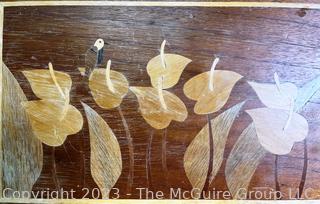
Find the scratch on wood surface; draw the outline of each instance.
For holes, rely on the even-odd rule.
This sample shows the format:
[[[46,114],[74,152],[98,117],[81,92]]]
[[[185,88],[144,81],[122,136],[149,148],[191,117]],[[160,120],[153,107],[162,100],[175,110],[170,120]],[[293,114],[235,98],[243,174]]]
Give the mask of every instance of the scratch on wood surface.
[[[65,152],[66,153],[68,158],[71,163],[72,161],[72,160],[69,153],[66,148],[65,144],[62,145]]]
[[[127,140],[128,144],[129,156],[129,171],[127,187],[127,193],[130,194],[131,194],[133,182],[134,174],[134,149],[132,139],[128,125],[126,120],[124,116],[122,111],[121,106],[118,106],[117,108],[122,120],[122,121],[126,135]]]
[[[68,143],[72,149],[81,155],[80,169],[81,175],[80,173],[81,177],[81,181],[82,187],[85,187],[86,184],[85,175],[86,177],[85,172],[86,171],[85,168],[86,163],[85,160],[85,151],[83,151],[84,140],[81,140],[81,144],[80,146],[81,150],[79,150],[71,144],[70,140],[67,140]],[[84,137],[83,130],[82,132],[82,137]]]
[[[81,141],[81,145],[80,146],[81,150],[79,151],[78,149],[78,151],[81,155],[81,176],[82,174],[81,178],[81,182],[83,187],[85,187],[86,183],[86,179],[85,181],[86,175],[85,176],[86,172],[86,164],[85,155],[85,151],[83,151],[84,147],[84,141],[83,138]],[[82,139],[83,137],[84,139],[84,134],[82,130]],[[73,147],[75,149],[71,143],[69,140],[71,147]]]
[[[167,129],[166,127],[163,131],[162,140],[162,157],[161,155],[162,161],[162,168],[165,175],[165,182],[167,183],[168,176],[167,159]]]
[[[52,147],[51,160],[52,158],[52,178],[56,188],[56,190],[60,190],[60,184],[58,179],[57,176],[56,162],[55,159],[55,147]]]

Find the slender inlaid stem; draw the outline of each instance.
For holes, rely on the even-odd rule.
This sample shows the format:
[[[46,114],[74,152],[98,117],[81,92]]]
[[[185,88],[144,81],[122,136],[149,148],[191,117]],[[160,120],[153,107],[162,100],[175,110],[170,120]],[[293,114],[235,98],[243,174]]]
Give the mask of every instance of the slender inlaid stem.
[[[153,138],[154,130],[152,129],[150,134],[148,144],[147,142],[146,155],[146,174],[147,184],[149,189],[152,189],[152,185],[151,172],[151,154],[152,142]]]
[[[202,199],[206,191],[208,191],[210,186],[210,179],[213,167],[213,138],[212,131],[211,118],[209,113],[207,116],[208,125],[208,129],[209,135],[208,133],[209,139],[209,165],[207,174],[205,183],[202,192],[201,197]]]
[[[303,193],[306,180],[307,175],[308,163],[308,152],[307,145],[307,141],[305,138],[304,143],[304,163],[303,167],[302,174],[299,186],[298,191],[296,195],[297,200],[298,199],[301,199],[301,197]]]
[[[108,60],[106,68],[106,71],[105,76],[108,89],[113,93],[115,93],[115,90],[113,84],[111,80],[110,71],[111,73],[110,69],[111,71],[111,60]]]
[[[209,85],[209,90],[212,91],[213,91],[214,83],[213,85],[214,77],[214,71],[216,67],[216,66],[218,63],[219,62],[219,58],[215,58],[210,70],[209,82],[208,87]]]
[[[121,107],[119,105],[118,110],[118,111],[122,120],[122,121],[124,128],[128,144],[129,156],[129,170],[127,188],[127,194],[131,194],[132,190],[133,181],[134,175],[134,148],[131,135],[130,132],[128,124],[123,114]]]

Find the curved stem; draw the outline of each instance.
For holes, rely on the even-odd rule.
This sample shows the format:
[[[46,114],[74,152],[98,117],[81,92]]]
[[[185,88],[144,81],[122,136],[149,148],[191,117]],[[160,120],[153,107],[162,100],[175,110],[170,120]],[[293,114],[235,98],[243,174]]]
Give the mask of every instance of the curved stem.
[[[286,131],[290,124],[293,116],[294,110],[294,99],[292,98],[290,106],[290,110],[288,118],[285,125],[283,129],[283,131]]]
[[[57,177],[56,165],[55,158],[55,147],[53,147],[52,150],[52,175],[53,181],[55,185],[57,190],[60,190],[60,185],[58,180]]]
[[[304,143],[304,164],[302,172],[302,174],[299,186],[299,190],[297,194],[296,193],[296,198],[299,199],[301,198],[304,188],[306,180],[308,165],[308,154],[307,145],[307,141],[305,138]]]
[[[293,114],[294,112],[294,108],[295,98],[292,97],[290,101],[290,110],[289,115],[284,127],[283,128],[283,132],[284,134],[286,130],[289,126],[292,119]],[[274,76],[274,80],[276,84],[276,86],[280,94],[286,95],[286,93],[283,93],[281,89],[280,79],[277,73],[275,71]]]
[[[279,92],[281,93],[281,91],[280,80],[278,75],[275,71],[274,76],[274,80],[276,84],[276,86]]]
[[[81,154],[81,157],[82,161],[80,166],[81,170],[80,171],[82,176],[80,181],[81,181],[82,186],[83,188],[86,187],[86,161],[84,147],[85,142],[84,139],[82,139],[80,145],[80,149],[81,149],[80,151],[75,148],[71,143],[69,139],[69,142],[70,146]],[[81,131],[82,133],[83,138],[85,138],[84,133],[84,131]]]
[[[163,109],[167,110],[167,106],[164,99],[162,87],[163,80],[163,76],[161,77],[159,77],[158,84],[158,94],[160,102],[161,105]]]
[[[163,68],[166,69],[166,65],[164,51],[165,46],[166,42],[166,40],[164,40],[161,45],[160,52],[161,63]]]
[[[164,172],[166,179],[166,183],[167,181],[168,172],[167,165],[167,161],[166,152],[167,146],[166,148],[167,142],[167,128],[165,128],[163,133],[162,140],[162,168]]]
[[[209,190],[210,182],[210,177],[212,172],[213,166],[213,141],[212,128],[210,115],[208,113],[207,118],[208,122],[209,140],[209,165],[207,174],[206,179],[201,195],[202,196],[204,195],[205,191],[207,191]]]
[[[61,95],[65,100],[66,98],[66,97],[56,78],[53,68],[52,64],[50,61],[48,65],[49,69],[49,72],[53,81]]]
[[[210,71],[209,82],[208,87],[209,85],[209,90],[212,91],[213,91],[213,85],[214,87],[213,83],[214,75],[214,71],[216,67],[217,63],[218,65],[219,59],[220,58],[215,58],[215,59],[211,67]]]
[[[49,72],[54,83],[61,95],[64,100],[64,104],[61,116],[59,119],[61,121],[62,121],[67,113],[68,109],[68,106],[70,102],[69,92],[67,88],[66,87],[65,92],[63,91],[56,78],[54,71],[53,66],[51,62],[50,61],[48,65],[49,69]]]
[[[69,109],[69,107],[70,99],[69,92],[66,88],[65,90],[65,97],[66,95],[65,99],[63,109],[61,116],[59,120],[62,121],[65,117]]]
[[[148,188],[150,189],[152,188],[151,171],[151,151],[153,136],[154,132],[152,128],[151,132],[147,146],[146,151],[146,176],[148,184]]]
[[[129,129],[128,125],[122,111],[121,107],[119,105],[118,110],[118,111],[121,117],[124,128],[125,131],[128,144],[129,156],[129,171],[127,187],[127,194],[131,194],[133,181],[134,173],[134,149],[131,135]]]
[[[106,71],[105,76],[108,89],[113,93],[115,93],[115,90],[110,77],[111,61],[112,60],[108,60],[106,68]]]
[[[280,192],[281,188],[280,190],[280,185],[278,179],[278,163],[279,157],[277,154],[275,157],[275,185],[276,195],[277,199],[281,199],[280,195],[281,196]]]

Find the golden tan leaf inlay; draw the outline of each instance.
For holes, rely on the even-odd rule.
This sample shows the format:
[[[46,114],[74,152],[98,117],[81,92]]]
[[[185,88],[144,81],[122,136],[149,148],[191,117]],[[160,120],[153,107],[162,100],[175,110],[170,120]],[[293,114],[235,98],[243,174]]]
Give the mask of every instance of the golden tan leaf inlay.
[[[58,71],[54,71],[51,63],[49,63],[49,70],[40,70],[22,71],[30,83],[32,89],[37,96],[43,100],[27,101],[22,103],[30,119],[32,128],[35,135],[44,143],[50,146],[57,146],[62,145],[68,135],[74,134],[81,130],[83,123],[82,115],[73,105],[69,105],[70,99],[69,93],[71,88],[72,81],[69,75]]]
[[[216,65],[218,62],[219,58],[216,58],[212,66],[211,71],[205,72],[197,75],[186,82],[184,86],[183,90],[186,96],[191,99],[197,101],[193,111],[198,114],[206,114],[213,113],[221,109],[226,103],[229,97],[234,86],[242,77],[241,75],[237,73],[232,71],[218,70],[214,70]]]
[[[209,183],[211,183],[216,175],[221,166],[223,160],[223,156],[228,135],[232,125],[240,110],[245,102],[243,102],[236,105],[225,111],[210,121],[211,123],[211,129],[210,131],[208,122],[201,130],[193,140],[188,147],[185,153],[184,158],[184,166],[186,174],[193,187],[202,190],[204,186],[206,181],[209,168],[210,156],[209,135],[210,135],[209,131],[213,132],[212,133],[213,146],[214,151],[212,156],[213,160],[213,167],[210,173]]]
[[[186,108],[183,102],[174,94],[164,90],[161,90],[166,106],[165,108],[161,104],[159,94],[159,90],[155,88],[151,87],[130,87],[130,89],[137,97],[139,104],[139,108],[143,117],[146,121],[149,124],[156,129],[161,129],[165,128],[169,125],[172,120],[183,122],[187,117],[188,113]]]
[[[111,61],[109,59],[106,69],[98,68],[94,69],[90,76],[89,81],[89,87],[91,91],[93,97],[96,103],[101,107],[107,109],[114,108],[120,105],[125,95],[127,94],[129,86],[128,82],[125,76],[121,73],[116,71],[110,70],[111,65]]]
[[[163,78],[163,86],[162,84],[163,89],[171,88],[172,87],[176,84],[177,84],[183,71],[185,68],[192,60],[189,59],[183,56],[175,54],[165,54],[164,52],[164,48],[166,41],[163,41],[160,51],[160,55],[157,56],[153,58],[148,62],[147,66],[147,70],[148,74],[150,77],[152,86],[156,88],[157,88],[159,78]]]
[[[90,159],[91,173],[94,180],[100,188],[102,195],[102,199],[108,199],[110,191],[117,181],[120,176],[122,169],[122,160],[120,148],[118,141],[113,132],[106,122],[90,107],[86,104],[82,103],[85,111],[88,122],[90,135],[90,144],[91,150]]]

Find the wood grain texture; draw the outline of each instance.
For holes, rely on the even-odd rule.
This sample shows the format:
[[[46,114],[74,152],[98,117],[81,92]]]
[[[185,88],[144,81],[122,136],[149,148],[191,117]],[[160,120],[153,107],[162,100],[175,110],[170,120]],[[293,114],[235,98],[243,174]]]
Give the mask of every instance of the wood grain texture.
[[[72,83],[70,76],[68,74],[61,72],[53,71],[55,80],[53,80],[53,78],[49,70],[43,69],[41,70],[37,70],[23,71],[23,73],[28,80],[32,89],[32,90],[37,97],[41,99],[61,100],[61,101],[65,100],[65,97],[69,96],[69,93],[71,89]]]
[[[194,112],[198,114],[206,114],[213,113],[218,111],[226,104],[228,99],[235,84],[243,77],[239,74],[231,71],[226,70],[222,71],[221,70],[217,70],[212,72],[205,72],[193,77],[184,84],[183,90],[186,96],[191,99],[197,101],[194,108]]]
[[[30,120],[34,134],[44,143],[50,146],[59,146],[63,144],[67,136],[70,135],[75,134],[80,131],[83,125],[83,119],[81,113],[74,106],[70,105],[70,91],[72,84],[70,76],[62,72],[54,71],[51,63],[49,63],[49,70],[39,70],[23,71],[23,73],[28,80],[34,93],[40,100],[25,101],[22,104]]]
[[[106,122],[91,108],[87,104],[83,103],[87,118],[88,122],[90,136],[91,158],[90,163],[91,169],[91,173],[95,181],[99,187],[102,195],[102,199],[109,199],[109,195],[112,188],[114,186],[120,175],[122,170],[122,161],[120,147],[118,142],[113,132]]]
[[[191,60],[187,58],[180,55],[174,54],[164,54],[163,57],[163,62],[162,64],[161,56],[159,55],[151,59],[148,63],[146,68],[151,81],[152,86],[156,88],[158,87],[159,78],[163,78],[162,85],[162,89],[167,89],[172,87],[177,84],[183,71],[186,67],[191,61]]]
[[[4,12],[4,8],[1,4],[0,9],[0,80],[2,84],[3,78],[3,70],[2,66],[3,62],[3,32]],[[3,90],[4,89],[0,88],[0,99],[1,97],[0,104],[0,110],[2,113],[3,105],[2,107],[3,102],[2,101],[3,94]],[[2,134],[2,127],[3,129],[2,120],[2,114],[0,114],[0,131]],[[3,157],[2,150],[1,148],[0,157],[0,161],[3,161]],[[3,188],[3,184],[4,183],[0,182],[0,189],[2,192]],[[0,172],[0,177],[1,181],[3,177],[3,173],[1,170]],[[2,146],[2,135],[0,138],[0,146]],[[4,167],[2,166],[4,165],[0,164],[1,169]]]
[[[227,184],[230,191],[234,199],[247,199],[246,189],[248,189],[251,179],[257,167],[267,152],[260,144],[256,138],[256,132],[253,123],[246,128],[240,136],[237,143],[236,143],[231,152],[227,161],[226,169],[225,169]]]
[[[118,107],[121,103],[125,95],[127,94],[129,86],[128,82],[126,78],[122,73],[111,70],[109,70],[110,75],[106,76],[106,69],[94,69],[89,78],[89,86],[92,95],[95,101],[101,108],[108,109]],[[110,81],[109,83],[108,85],[108,81]]]
[[[207,179],[209,180],[209,185],[213,180],[221,166],[223,160],[223,156],[228,135],[232,125],[244,103],[244,102],[238,104],[222,113],[215,118],[209,121],[212,125],[206,124],[195,137],[192,141],[188,147],[184,156],[184,165],[185,171],[190,182],[194,188],[200,189],[201,192],[204,186]],[[214,151],[212,156],[210,154],[210,144],[209,140],[212,136],[213,146]],[[209,172],[209,164],[211,162],[213,163],[211,172]],[[209,158],[212,157],[212,160]],[[209,175],[209,178],[206,176]]]
[[[264,152],[268,151],[276,155],[275,164],[275,190],[278,191],[271,199],[280,199],[284,197],[280,190],[278,178],[278,155],[289,154],[293,146],[294,142],[304,140],[308,134],[308,123],[304,117],[293,111],[301,110],[320,88],[318,83],[319,77],[307,82],[298,92],[292,83],[291,88],[287,85],[281,86],[277,75],[275,74],[276,85],[278,90],[274,90],[275,94],[262,93],[265,91],[269,91],[276,88],[269,85],[250,83],[253,87],[260,99],[268,108],[255,109],[245,111],[253,118],[253,123],[248,126],[243,132],[234,146],[227,161],[226,168],[227,187],[232,188],[232,196],[238,199],[245,199],[248,195],[242,192],[246,192],[250,181],[260,162],[265,153],[260,155],[261,148],[264,147]],[[308,162],[306,146],[306,142],[304,142],[304,165],[302,170],[302,174],[296,198],[301,198],[304,188],[307,171]],[[251,161],[245,167],[248,173],[234,177],[234,172],[230,171],[235,165],[242,164],[247,161]],[[259,144],[255,148],[251,149],[251,154],[248,154],[246,149],[251,136],[253,138],[258,138]],[[298,97],[297,104],[292,104],[296,100],[292,100],[290,107],[291,111],[284,112],[289,107],[279,99],[283,98],[286,102],[286,97],[293,99]],[[287,199],[291,199],[293,187],[288,188],[290,195]],[[282,92],[282,87],[287,88],[287,92]],[[274,101],[267,97],[268,95],[274,97]],[[271,107],[282,108],[284,109],[275,109]],[[273,137],[275,135],[279,136]]]
[[[263,106],[251,88],[245,81],[274,82],[271,73],[277,72],[282,80],[293,83],[300,87],[320,74],[318,50],[320,26],[318,21],[320,14],[317,10],[283,9],[224,8],[198,8],[88,7],[18,7],[6,9],[4,24],[4,60],[21,85],[29,100],[37,100],[21,70],[42,69],[50,61],[54,63],[56,69],[69,74],[73,82],[70,95],[70,104],[76,107],[86,117],[80,102],[85,102],[107,121],[119,141],[123,164],[123,171],[115,187],[119,188],[121,198],[139,198],[139,192],[134,188],[147,187],[151,177],[153,190],[163,190],[166,198],[170,198],[169,187],[192,190],[183,168],[183,156],[187,147],[195,136],[207,122],[207,118],[193,113],[194,102],[185,96],[182,89],[185,82],[196,75],[207,71],[211,65],[213,53],[221,58],[217,69],[234,71],[245,77],[235,85],[224,108],[212,116],[212,118],[241,101],[248,99],[244,109],[251,109]],[[149,135],[152,129],[144,120],[139,112],[139,106],[135,96],[131,91],[124,97],[121,108],[130,130],[134,151],[134,174],[131,197],[126,195],[129,167],[129,150],[126,135],[119,112],[115,109],[105,110],[96,105],[89,91],[87,81],[83,79],[77,68],[85,65],[84,56],[87,50],[99,36],[109,43],[105,48],[105,59],[112,59],[114,70],[124,74],[131,86],[152,86],[146,70],[147,61],[159,54],[158,48],[163,39],[167,39],[166,53],[178,53],[193,60],[185,69],[177,85],[168,90],[178,96],[186,105],[189,117],[182,123],[173,121],[167,128],[167,159],[168,175],[166,180],[162,167],[162,141],[163,130],[154,130],[151,152],[151,176],[147,177],[145,161]],[[56,175],[61,187],[66,190],[75,189],[77,198],[81,198],[85,193],[80,188],[87,187],[91,190],[98,187],[91,176],[90,163],[90,146],[87,123],[78,134],[68,136],[65,144],[55,149]],[[302,115],[312,121],[308,138],[308,172],[305,186],[320,189],[317,180],[320,168],[319,161],[319,96],[318,92],[303,109]],[[281,188],[284,192],[287,186],[299,185],[304,161],[302,143],[296,143],[289,155],[281,157],[278,168]],[[231,129],[226,146],[223,163],[209,189],[227,190],[224,171],[226,159],[240,134],[251,122],[250,116],[241,113]],[[274,157],[268,153],[261,161],[249,185],[249,189],[261,186],[268,186],[274,189]],[[56,189],[53,179],[52,168],[52,148],[44,145],[44,166],[40,177],[34,186],[33,191],[49,188],[51,192]],[[285,173],[289,168],[291,173]]]
[[[320,9],[320,5],[315,3],[297,3],[296,1],[292,2],[273,2],[249,1],[219,1],[215,2],[205,1],[179,1],[143,1],[42,1],[36,0],[34,1],[28,1],[4,2],[3,6],[7,7],[24,6],[86,6],[139,6],[143,6],[148,7],[152,6],[165,7],[229,7],[252,8],[295,8]]]
[[[31,192],[33,186],[40,175],[42,169],[43,157],[42,144],[33,133],[30,122],[21,103],[26,101],[27,99],[15,78],[4,63],[2,66],[2,86],[3,92],[2,99],[3,107],[6,107],[1,111],[3,128],[2,131],[2,143],[1,152],[3,160],[1,162],[2,166],[1,170],[3,173],[3,177],[1,181],[4,190],[5,188],[12,189],[12,191],[5,191],[2,195],[6,197],[14,197],[13,192],[16,191],[24,191]]]
[[[291,150],[295,142],[299,142],[305,139],[308,134],[308,124],[305,118],[297,113],[293,113],[292,118],[290,119],[288,128],[284,129],[288,120],[290,116],[290,112],[277,109],[261,108],[253,109],[245,111],[250,115],[253,120],[259,141],[264,148],[273,154],[282,155],[288,154]]]
[[[130,87],[130,89],[137,97],[139,104],[139,108],[142,115],[148,124],[150,124],[153,128],[158,129],[163,129],[169,126],[172,120],[182,122],[187,118],[188,113],[185,104],[174,94],[164,90],[160,89],[160,93],[162,93],[163,101],[166,105],[166,107],[162,107],[161,101],[158,90],[152,87]]]
[[[23,102],[22,104],[28,116],[31,123],[32,128],[35,135],[40,141],[50,146],[59,146],[63,144],[69,134],[70,135],[75,134],[81,130],[83,126],[83,119],[81,113],[73,106],[61,101],[53,100],[35,100]]]
[[[258,96],[261,102],[266,106],[270,108],[276,109],[289,110],[292,108],[292,100],[295,100],[297,97],[298,88],[292,83],[287,83],[281,84],[278,89],[276,85],[277,84],[262,84],[254,82],[249,82],[250,86],[254,89]]]

